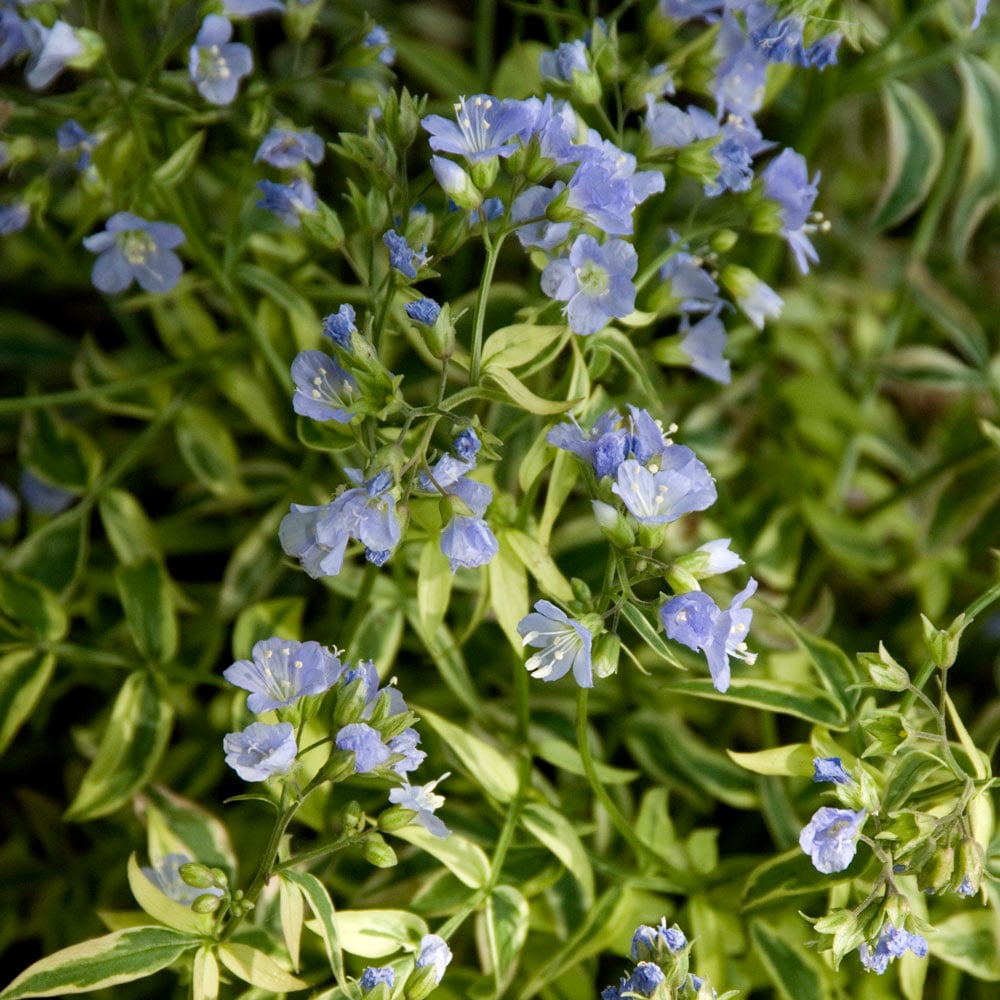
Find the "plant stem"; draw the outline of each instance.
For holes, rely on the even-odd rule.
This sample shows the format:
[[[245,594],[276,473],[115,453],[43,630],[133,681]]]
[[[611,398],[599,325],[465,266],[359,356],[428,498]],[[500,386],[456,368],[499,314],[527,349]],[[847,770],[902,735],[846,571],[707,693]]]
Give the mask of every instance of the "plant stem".
[[[499,254],[507,233],[499,232],[493,242],[485,231],[483,236],[487,246],[487,256],[476,302],[470,360],[469,380],[472,386],[479,383],[486,308],[488,295]]]

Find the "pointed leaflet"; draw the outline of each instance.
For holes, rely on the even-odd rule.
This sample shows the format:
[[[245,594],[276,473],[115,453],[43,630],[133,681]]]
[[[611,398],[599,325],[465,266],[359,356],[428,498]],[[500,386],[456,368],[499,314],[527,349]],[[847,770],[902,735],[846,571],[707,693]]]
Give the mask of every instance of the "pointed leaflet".
[[[265,953],[248,945],[229,942],[218,946],[218,958],[225,967],[242,980],[261,989],[274,993],[283,993],[307,988],[308,984],[287,972]]]
[[[170,897],[155,885],[142,870],[133,851],[129,858],[127,869],[129,885],[136,902],[153,919],[174,929],[193,936],[210,936],[214,919],[211,914],[199,914],[186,905]]]
[[[0,659],[0,755],[4,752],[21,726],[30,715],[45,689],[53,672],[56,660],[55,654],[38,649],[22,649],[8,653]]]
[[[309,873],[286,869],[279,874],[283,886],[294,887],[305,900],[316,919],[315,929],[323,941],[331,967],[338,982],[343,980],[344,972],[342,954],[335,921],[336,916],[333,904],[327,889],[316,877]]]

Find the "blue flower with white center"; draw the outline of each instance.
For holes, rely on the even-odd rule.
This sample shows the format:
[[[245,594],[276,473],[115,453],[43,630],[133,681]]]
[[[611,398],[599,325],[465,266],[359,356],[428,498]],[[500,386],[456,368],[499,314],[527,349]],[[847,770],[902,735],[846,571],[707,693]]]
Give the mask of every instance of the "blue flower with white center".
[[[417,814],[414,821],[422,826],[432,834],[440,838],[448,836],[451,832],[440,818],[433,814],[445,803],[445,796],[433,792],[437,785],[450,775],[446,773],[439,778],[423,785],[412,786],[404,776],[404,784],[390,790],[388,797],[390,802],[415,811]]]
[[[597,132],[591,132],[588,142],[589,153],[574,173],[567,187],[567,204],[581,212],[588,221],[609,235],[627,235],[633,232],[633,209],[649,196],[665,189],[664,175],[658,171],[636,172],[636,158],[620,149],[608,140],[601,140]]]
[[[515,200],[512,206],[511,217],[513,222],[520,224],[516,232],[518,239],[523,247],[534,246],[549,252],[569,238],[572,228],[571,222],[550,222],[545,218],[547,206],[566,188],[562,181],[557,181],[550,187],[535,185],[522,192]]]
[[[16,204],[8,205],[0,204],[0,235],[7,235],[16,233],[24,230],[30,222],[30,210],[28,206],[23,204]]]
[[[678,347],[688,357],[691,368],[703,375],[721,384],[729,384],[731,377],[730,362],[724,358],[722,353],[727,343],[726,329],[717,314],[714,313],[691,325],[686,315],[683,319],[680,328],[681,337]]]
[[[273,776],[286,774],[291,768],[297,753],[293,724],[286,722],[271,725],[255,721],[241,732],[227,734],[223,741],[227,764],[244,780],[250,782],[263,781]]]
[[[388,763],[392,752],[382,741],[381,735],[377,730],[365,723],[352,723],[341,728],[335,738],[335,744],[339,750],[346,750],[355,752],[355,772],[360,774],[373,772]]]
[[[452,952],[443,938],[436,934],[429,934],[422,937],[419,951],[415,964],[416,968],[422,968],[428,966],[434,966],[435,983],[439,984],[452,958]]]
[[[659,461],[647,466],[634,459],[628,459],[619,465],[612,489],[622,499],[630,513],[643,524],[654,525],[670,523],[684,514],[710,507],[718,499],[714,480],[704,465],[687,447],[672,444],[662,454]]]
[[[84,53],[84,45],[76,30],[66,22],[58,20],[50,27],[46,27],[36,20],[30,19],[22,22],[21,26],[32,52],[25,70],[25,78],[29,86],[35,90],[43,89],[56,79],[70,62]]]
[[[875,972],[880,975],[885,972],[891,960],[902,957],[908,950],[918,957],[926,957],[928,950],[927,940],[918,934],[913,934],[887,923],[882,929],[873,949],[865,942],[858,947],[862,964],[866,970]]]
[[[320,421],[335,421],[339,423],[347,423],[357,415],[349,411],[357,390],[357,385],[353,377],[339,366],[336,361],[320,351],[310,350],[299,353],[292,364],[291,373],[296,389],[292,399],[295,413]]]
[[[349,304],[342,304],[336,313],[330,314],[323,319],[323,335],[328,337],[341,348],[348,351],[351,349],[351,335],[358,332],[355,324],[356,316],[354,308]]]
[[[251,50],[245,44],[229,42],[233,32],[233,26],[225,17],[209,14],[204,20],[189,53],[189,73],[192,81],[203,98],[215,105],[223,106],[231,104],[236,96],[240,80],[252,71],[253,63]]]
[[[128,212],[117,212],[107,220],[105,231],[85,238],[82,244],[90,251],[99,255],[92,268],[92,281],[96,288],[108,294],[124,291],[135,279],[146,292],[162,293],[173,289],[179,281],[182,271],[181,260],[171,251],[185,241],[184,233],[178,226],[163,222],[152,222]]]
[[[539,600],[534,606],[535,610],[520,621],[516,629],[522,637],[522,644],[541,648],[526,661],[526,668],[532,676],[548,682],[558,680],[572,670],[575,681],[581,687],[593,687],[591,658],[593,637],[592,631],[579,621],[569,618],[564,612],[547,600]]]
[[[818,255],[807,234],[817,228],[815,224],[808,224],[809,214],[818,192],[817,186],[820,176],[818,170],[810,183],[808,177],[806,163],[801,155],[790,149],[784,149],[762,172],[766,195],[781,204],[779,215],[782,224],[781,233],[786,239],[795,256],[798,267],[803,274],[808,273],[810,263],[818,262]]]
[[[417,269],[424,266],[428,263],[427,247],[425,243],[420,251],[416,251],[410,246],[405,237],[399,234],[394,230],[390,230],[383,234],[382,241],[389,251],[390,265],[408,278],[417,278]]]
[[[833,782],[837,784],[846,785],[852,782],[850,774],[844,769],[841,758],[837,757],[814,758],[813,763],[814,768],[813,781],[818,783],[823,782]]]
[[[850,865],[856,853],[858,836],[866,815],[865,810],[854,811],[831,807],[820,807],[802,830],[799,839],[800,848],[809,855],[815,868],[820,872],[826,874],[842,871]]]
[[[386,984],[391,991],[395,982],[395,971],[392,966],[384,966],[382,967],[367,967],[364,971],[359,981],[359,985],[362,991],[366,993],[371,991],[377,986],[381,984]]]
[[[628,316],[634,310],[636,290],[632,281],[637,269],[637,255],[633,245],[616,238],[601,246],[592,236],[581,234],[575,239],[568,256],[550,262],[542,273],[541,286],[544,293],[550,297],[567,303],[563,311],[572,330],[581,335],[593,334],[603,328],[610,319]]]
[[[339,658],[317,642],[309,641],[304,643],[273,637],[254,643],[251,660],[237,660],[222,673],[225,679],[235,686],[249,691],[247,706],[252,713],[259,714],[291,705],[301,697],[323,693],[333,685],[344,669]]]
[[[499,551],[498,541],[486,521],[481,517],[455,514],[442,532],[440,546],[442,552],[448,559],[452,574],[460,567],[473,568],[489,563]]]
[[[257,202],[257,206],[271,211],[275,214],[287,225],[295,229],[301,225],[300,216],[304,213],[313,213],[317,207],[317,197],[310,183],[305,178],[297,178],[287,185],[265,180],[258,181],[257,185],[264,197]]]
[[[406,314],[413,320],[427,326],[433,325],[440,313],[441,307],[435,300],[428,298],[423,298],[415,301],[406,303],[404,307]]]
[[[75,165],[77,170],[83,172],[91,163],[91,155],[94,148],[100,143],[101,139],[99,135],[88,132],[74,120],[70,119],[58,128],[56,134],[57,142],[60,149],[67,152],[75,152],[79,154]]]
[[[323,161],[325,151],[322,139],[315,133],[310,130],[302,131],[278,128],[272,128],[263,139],[254,156],[254,162],[262,161],[279,168],[297,168],[305,159],[316,166]]]
[[[731,675],[729,659],[735,657],[749,664],[755,661],[756,655],[747,650],[746,641],[753,614],[751,610],[743,607],[743,603],[757,591],[757,581],[751,578],[746,587],[735,596],[726,610],[721,610],[707,593],[694,591],[676,596],[661,607],[660,617],[669,638],[705,654],[715,689],[724,693],[730,685]]]
[[[422,118],[421,125],[430,135],[429,144],[435,151],[460,155],[472,162],[510,156],[518,147],[518,138],[525,142],[539,126],[539,109],[541,105],[539,101],[500,100],[484,93],[467,98],[463,97],[454,105],[455,122],[435,114]]]
[[[364,46],[368,48],[381,48],[376,59],[387,66],[392,66],[395,60],[395,50],[390,44],[390,37],[385,28],[377,24],[367,33],[363,41]]]

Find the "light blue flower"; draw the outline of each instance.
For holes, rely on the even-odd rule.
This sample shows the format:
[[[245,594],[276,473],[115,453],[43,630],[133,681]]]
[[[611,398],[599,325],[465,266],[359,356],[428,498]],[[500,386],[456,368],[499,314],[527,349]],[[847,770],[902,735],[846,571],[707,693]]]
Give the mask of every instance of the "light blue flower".
[[[752,577],[746,587],[735,596],[726,610],[721,610],[707,593],[694,591],[676,596],[661,607],[660,617],[669,638],[705,654],[715,689],[724,693],[730,685],[731,675],[729,659],[735,657],[747,663],[753,663],[757,656],[746,649],[746,639],[753,616],[752,610],[742,607],[743,603],[756,592],[757,582]]]
[[[573,83],[573,71],[585,73],[590,71],[587,46],[581,39],[566,43],[561,43],[555,51],[543,51],[539,57],[539,70],[541,75]]]
[[[435,151],[461,155],[471,162],[510,156],[518,147],[518,138],[525,142],[539,127],[539,112],[541,101],[500,100],[484,93],[467,98],[463,97],[454,105],[455,122],[435,114],[422,119],[421,124],[430,135],[429,144]]]
[[[665,916],[657,926],[640,925],[634,933],[631,945],[631,956],[634,961],[655,961],[661,954],[664,948],[673,955],[685,949],[688,943],[685,934],[677,927],[666,927]]]
[[[660,278],[670,283],[671,298],[679,300],[679,309],[686,313],[703,312],[713,312],[721,307],[722,301],[718,294],[719,286],[702,265],[702,261],[696,258],[689,252],[678,250],[660,268]]]
[[[0,204],[0,235],[7,235],[16,233],[24,230],[30,222],[30,208],[24,204],[15,203],[10,205]]]
[[[322,139],[315,133],[310,130],[301,131],[281,128],[272,128],[263,139],[256,152],[254,162],[262,161],[279,168],[293,168],[299,166],[305,159],[316,166],[323,161],[325,149]]]
[[[401,776],[408,772],[417,769],[427,756],[425,752],[416,748],[421,738],[414,728],[407,728],[401,733],[389,740],[387,745],[391,754],[401,755],[401,759],[390,764],[388,768]]]
[[[301,214],[315,212],[317,207],[317,197],[310,183],[304,178],[299,177],[287,185],[265,180],[258,181],[257,185],[264,197],[257,202],[257,206],[271,211],[275,214],[287,225],[295,229],[301,225],[300,218]]]
[[[23,469],[19,479],[19,488],[21,495],[29,509],[35,512],[50,515],[54,515],[63,511],[75,501],[76,495],[56,485],[43,481],[29,469]]]
[[[472,568],[487,564],[496,556],[499,550],[498,541],[483,517],[455,514],[443,530],[440,545],[441,551],[448,559],[452,574],[460,567]]]
[[[382,741],[380,733],[366,723],[351,723],[341,728],[335,738],[335,744],[339,750],[347,750],[355,752],[355,772],[360,774],[373,772],[388,763],[392,752]]]
[[[817,228],[815,224],[808,224],[809,215],[818,192],[817,186],[820,176],[819,171],[809,182],[806,163],[803,157],[792,149],[785,149],[769,163],[762,173],[766,195],[780,203],[781,234],[785,237],[795,256],[798,267],[803,274],[809,272],[809,265],[818,261],[818,255],[807,234]]]
[[[813,761],[814,768],[813,781],[818,783],[823,782],[831,782],[844,785],[850,784],[852,779],[849,773],[844,769],[841,758],[837,757],[822,758],[816,757]]]
[[[75,166],[78,171],[84,171],[91,163],[91,155],[93,150],[101,141],[101,136],[88,132],[74,120],[70,119],[60,126],[56,133],[57,142],[60,149],[79,153]]]
[[[229,42],[233,32],[233,26],[225,17],[209,14],[204,20],[189,53],[189,75],[201,96],[211,103],[222,106],[231,104],[236,96],[240,80],[252,71],[253,63],[251,50],[245,44]]]
[[[928,950],[927,940],[918,934],[913,934],[887,923],[882,929],[874,948],[870,948],[866,942],[859,946],[859,953],[862,964],[868,971],[873,971],[880,975],[884,973],[892,959],[900,958],[908,950],[918,957],[926,957]]]
[[[188,907],[199,896],[207,893],[219,897],[224,894],[222,889],[217,887],[199,888],[187,884],[181,877],[179,870],[180,866],[192,862],[191,858],[184,854],[172,853],[166,855],[154,866],[142,866],[141,870],[153,885],[171,899]]]
[[[591,658],[593,635],[589,628],[569,616],[547,600],[540,600],[534,605],[535,611],[524,617],[516,628],[522,639],[522,644],[541,648],[526,661],[526,668],[532,676],[548,682],[558,680],[572,670],[575,681],[581,687],[593,687]]]
[[[222,673],[228,682],[250,692],[246,704],[253,714],[262,714],[271,710],[289,706],[301,697],[326,692],[336,681],[344,668],[339,658],[315,641],[303,642],[274,637],[254,643],[251,660],[237,660]]]
[[[581,335],[593,334],[603,328],[610,319],[628,316],[634,310],[636,290],[632,280],[637,270],[637,255],[633,246],[625,241],[614,239],[601,246],[591,235],[581,234],[575,239],[568,256],[550,262],[542,273],[541,286],[544,293],[550,297],[567,303],[563,311],[572,330]]]
[[[725,328],[717,313],[701,318],[693,326],[685,315],[681,321],[679,349],[688,357],[691,368],[703,375],[721,384],[728,385],[731,379],[731,370],[729,361],[725,359],[722,353],[728,343]]]
[[[800,848],[809,855],[815,868],[820,872],[826,874],[842,871],[850,865],[856,853],[858,836],[866,815],[865,810],[854,811],[831,807],[820,807],[802,830],[799,839]]]
[[[90,251],[99,255],[93,266],[92,281],[99,290],[111,294],[123,291],[135,280],[147,292],[162,293],[173,289],[179,281],[182,271],[181,260],[171,251],[185,241],[183,231],[176,225],[163,222],[152,222],[128,212],[117,212],[107,220],[105,231],[85,238],[82,243]]]
[[[650,997],[659,985],[665,981],[665,975],[658,965],[652,962],[639,962],[628,980],[627,991],[645,997]]]
[[[26,30],[26,23],[11,7],[0,7],[0,70],[16,57],[26,52],[30,51],[31,47]]]
[[[354,308],[349,304],[342,304],[336,313],[330,314],[323,319],[323,335],[328,337],[344,350],[351,351],[351,335],[358,332],[355,324],[356,316]]]
[[[429,326],[433,325],[440,313],[441,307],[435,300],[428,298],[422,298],[405,304],[404,308],[407,315],[416,322]]]
[[[423,785],[412,786],[406,778],[401,786],[391,789],[388,796],[389,802],[416,811],[415,822],[421,825],[436,837],[444,838],[452,832],[447,828],[443,821],[433,814],[445,803],[445,797],[434,792],[437,785],[450,775],[446,774],[439,778]]]
[[[29,19],[21,25],[30,46],[31,54],[25,72],[25,78],[29,86],[35,90],[43,89],[56,79],[71,60],[83,54],[84,46],[75,29],[65,21],[57,20],[50,28],[33,19]]]
[[[298,353],[292,365],[291,373],[296,389],[292,400],[295,413],[320,421],[334,421],[347,424],[356,415],[349,410],[357,392],[357,384],[352,376],[338,365],[336,361],[320,351],[311,350]]]
[[[422,937],[419,952],[415,964],[416,968],[422,968],[426,966],[433,966],[435,971],[435,983],[440,983],[446,969],[452,958],[452,952],[443,938],[436,934],[429,934]]]
[[[367,967],[364,971],[359,981],[359,985],[362,991],[366,993],[371,991],[377,986],[381,984],[386,984],[391,991],[395,982],[395,971],[392,966],[384,966],[382,967]]]
[[[392,66],[395,60],[395,50],[390,44],[390,37],[385,28],[377,24],[366,35],[363,42],[364,46],[372,49],[377,47],[381,49],[377,57],[380,62],[387,66]]]
[[[414,250],[409,244],[404,236],[400,235],[394,230],[390,230],[383,234],[382,241],[389,251],[390,265],[408,278],[417,278],[417,269],[428,264],[427,247],[425,243],[419,252]]]
[[[722,0],[659,0],[659,7],[662,13],[670,17],[680,20],[702,20],[708,23],[718,22],[725,4]]]
[[[661,462],[648,466],[634,459],[627,459],[619,465],[612,489],[623,501],[629,512],[641,523],[649,525],[668,524],[687,513],[708,508],[718,499],[715,483],[707,468],[684,446],[672,445],[661,455]]]
[[[222,13],[225,17],[238,19],[254,17],[265,13],[280,13],[284,11],[284,5],[283,0],[223,0],[223,6]]]
[[[537,247],[548,252],[563,243],[569,238],[572,228],[571,222],[551,222],[545,218],[547,206],[566,188],[562,181],[557,181],[550,187],[535,185],[522,192],[513,202],[511,216],[513,222],[520,224],[516,231],[518,239],[523,247]]]
[[[719,58],[713,83],[713,90],[718,106],[718,114],[723,117],[727,111],[741,118],[750,119],[761,107],[765,93],[768,59],[747,38],[732,12],[726,9],[716,41],[715,52]]]
[[[272,724],[253,722],[240,733],[229,733],[224,737],[223,746],[226,753],[226,762],[244,780],[250,782],[262,781],[272,776],[286,774],[291,768],[297,753],[297,748],[292,724],[287,722]]]

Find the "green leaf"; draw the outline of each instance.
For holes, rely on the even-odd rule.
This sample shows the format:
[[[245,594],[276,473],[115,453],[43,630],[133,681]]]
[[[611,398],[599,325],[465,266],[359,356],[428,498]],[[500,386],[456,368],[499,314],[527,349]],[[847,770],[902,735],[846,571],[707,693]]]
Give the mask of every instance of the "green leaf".
[[[277,444],[287,447],[292,445],[291,432],[293,417],[285,399],[278,401],[273,381],[257,375],[249,366],[230,363],[218,375],[219,386],[229,401],[244,413],[254,427],[261,431]],[[308,421],[318,427],[318,421]]]
[[[821,964],[805,950],[792,944],[783,932],[755,920],[751,925],[751,935],[756,948],[756,955],[762,960],[783,1000],[801,1000],[807,996],[811,1000],[823,1000],[831,995]]]
[[[219,496],[243,496],[245,489],[238,476],[239,455],[230,430],[222,421],[206,408],[190,405],[179,413],[175,421],[175,429],[178,446],[185,461],[193,475],[212,493]]]
[[[499,530],[497,536],[499,549],[497,554],[489,563],[487,569],[490,592],[490,602],[497,617],[498,623],[519,657],[523,648],[521,637],[517,630],[518,623],[528,613],[529,603],[527,575],[523,561],[514,552],[508,537],[509,531]]]
[[[144,658],[160,663],[170,662],[176,653],[178,641],[178,628],[171,590],[171,582],[162,563],[155,557],[148,557],[141,562],[132,565],[120,564],[114,571],[115,580],[129,627],[137,648]]]
[[[825,892],[839,883],[849,881],[858,874],[858,865],[853,863],[847,871],[827,875],[817,872],[808,856],[797,846],[777,856],[770,858],[752,871],[748,877],[744,888],[742,904],[745,913],[757,912],[777,906],[786,907],[789,899],[803,895]]]
[[[209,914],[198,914],[187,906],[168,896],[161,890],[143,873],[134,852],[129,857],[127,873],[130,888],[135,899],[144,912],[158,922],[191,936],[207,936],[211,934],[214,917]]]
[[[538,741],[533,747],[534,756],[546,761],[567,772],[581,776],[587,776],[579,751],[572,745],[560,739],[551,738]],[[608,765],[601,762],[595,762],[595,769],[598,777],[603,784],[626,784],[638,777],[640,772]]]
[[[930,345],[915,344],[899,347],[882,357],[879,364],[880,370],[886,377],[915,385],[957,390],[979,387],[985,384],[984,376],[948,352]]]
[[[621,615],[638,634],[651,650],[673,666],[682,670],[686,669],[663,638],[658,634],[654,625],[650,623],[643,611],[626,601],[621,607]]]
[[[517,324],[499,329],[489,336],[483,345],[482,356],[482,367],[484,371],[492,366],[509,370],[528,363],[542,351],[552,347],[553,343],[562,343],[570,334],[569,328],[564,324],[549,326],[540,326],[532,324]]]
[[[409,602],[406,607],[406,617],[417,636],[430,654],[441,677],[450,689],[466,708],[476,713],[480,711],[479,696],[473,683],[465,660],[452,634],[446,625],[442,624],[432,636],[422,628],[415,602]]]
[[[309,984],[288,973],[264,952],[245,944],[227,942],[219,945],[217,951],[218,957],[222,964],[240,979],[261,989],[274,993],[289,992],[307,988]]]
[[[527,803],[522,807],[521,820],[524,827],[551,851],[572,874],[579,884],[584,905],[590,907],[594,897],[594,877],[587,852],[571,823],[560,813],[551,807],[540,803]]]
[[[726,751],[729,757],[740,766],[756,774],[769,775],[811,777],[814,770],[813,763],[816,753],[810,744],[792,744],[754,752],[738,752],[730,750]]]
[[[504,534],[512,550],[521,560],[528,571],[537,581],[543,590],[557,600],[566,603],[574,599],[572,587],[560,570],[544,545],[532,536],[522,531],[511,529]]]
[[[235,549],[227,564],[219,594],[219,616],[226,621],[237,613],[266,595],[283,569],[283,558],[277,536],[278,528],[281,519],[287,511],[287,505],[281,504],[268,511]]]
[[[371,659],[377,664],[388,664],[394,660],[401,641],[404,625],[404,612],[399,605],[389,606],[379,603],[373,603],[359,624],[350,642],[349,651],[353,660]]]
[[[47,483],[80,493],[93,484],[103,464],[103,457],[92,440],[81,430],[61,419],[53,409],[39,409],[25,414],[20,441],[20,460]]]
[[[134,496],[123,490],[113,489],[103,492],[98,502],[99,512],[105,532],[118,560],[125,564],[136,564],[149,557],[161,557],[162,553],[153,525]]]
[[[492,974],[498,987],[497,996],[501,996],[516,972],[518,961],[527,936],[530,918],[530,909],[527,901],[518,890],[511,886],[498,886],[487,898],[485,908],[477,917],[476,931],[481,953],[489,956],[489,966],[485,971]]]
[[[21,726],[31,714],[49,682],[56,662],[55,654],[38,649],[14,650],[0,658],[0,755],[5,751]]]
[[[44,586],[28,577],[18,574],[0,570],[0,611],[17,624],[25,626],[34,639],[58,642],[65,636],[68,628],[67,617],[57,597]]]
[[[978,979],[990,982],[1000,981],[1000,910],[992,907],[952,915],[935,921],[934,934],[928,935],[929,949],[931,954],[949,964],[965,971]]]
[[[527,412],[540,415],[551,415],[564,412],[578,403],[578,399],[559,401],[547,400],[538,396],[529,389],[514,375],[506,369],[497,366],[483,372],[483,378],[491,380],[507,394],[511,401]]]
[[[909,288],[922,311],[948,338],[969,364],[978,369],[984,369],[988,366],[990,350],[986,335],[971,309],[942,284],[936,281],[923,263],[915,260],[906,270]]]
[[[298,887],[279,875],[279,913],[283,939],[293,970],[298,972],[300,968],[301,936],[304,920],[304,905],[303,896]]]
[[[544,546],[548,545],[552,530],[573,487],[579,474],[578,459],[573,454],[559,449],[551,463],[551,471],[542,514],[536,536],[540,545]]]
[[[415,947],[428,931],[426,923],[417,915],[404,910],[382,909],[338,911],[334,916],[335,931],[345,952],[364,958],[380,959],[392,954],[402,947]]]
[[[219,991],[219,976],[218,963],[212,947],[204,944],[196,953],[194,958],[191,981],[193,1000],[217,1000]]]
[[[439,860],[457,879],[470,888],[477,889],[485,885],[490,878],[490,862],[484,851],[477,845],[456,833],[452,833],[445,838],[437,837],[420,825],[412,824],[392,831],[392,835],[417,847]]]
[[[508,752],[503,752],[465,729],[424,708],[414,708],[423,721],[429,724],[462,763],[465,773],[489,795],[501,803],[511,802],[516,795],[519,787],[517,771]]]
[[[873,229],[882,230],[891,228],[911,215],[925,200],[939,172],[943,156],[943,142],[937,121],[925,102],[913,89],[895,80],[889,80],[883,87],[883,98],[888,125],[889,159],[888,172],[873,221]]]
[[[276,636],[289,639],[300,640],[302,633],[302,623],[306,602],[305,597],[282,597],[256,603],[244,609],[237,618],[233,628],[232,651],[235,659],[250,658],[254,643]]]
[[[431,538],[426,541],[421,550],[418,572],[417,589],[417,602],[422,625],[428,634],[434,634],[443,622],[448,607],[452,586],[453,576],[447,559],[441,551],[439,539]]]
[[[342,951],[336,923],[336,914],[331,897],[325,886],[313,874],[287,869],[279,874],[284,883],[295,886],[308,905],[316,920],[314,928],[322,939],[330,965],[336,979],[342,982],[344,974]]]
[[[227,871],[232,882],[237,876],[237,862],[226,828],[217,818],[201,806],[165,788],[153,785],[140,796],[140,803],[144,810],[147,829],[148,851],[151,858],[158,860],[169,854],[183,854],[201,863]]]
[[[153,173],[153,180],[158,187],[174,188],[185,180],[197,163],[207,135],[205,129],[194,133],[171,154]]]
[[[589,351],[601,348],[616,357],[638,384],[641,391],[649,400],[657,399],[657,393],[649,378],[649,363],[641,357],[633,343],[623,332],[612,326],[609,326],[586,339],[585,350]]]
[[[8,567],[36,580],[58,595],[69,589],[82,571],[87,555],[87,521],[75,507],[32,533],[17,546],[10,555],[7,562]]]
[[[160,694],[154,677],[144,670],[129,674],[116,699],[109,719],[104,726],[100,747],[64,817],[68,820],[82,822],[106,815],[115,810],[151,777],[167,744],[172,726],[173,710]]]
[[[171,964],[184,953],[197,947],[200,940],[167,927],[140,927],[119,931],[63,949],[33,964],[13,981],[0,995],[0,1000],[16,1000],[21,997],[60,996],[92,991],[147,977]]]

